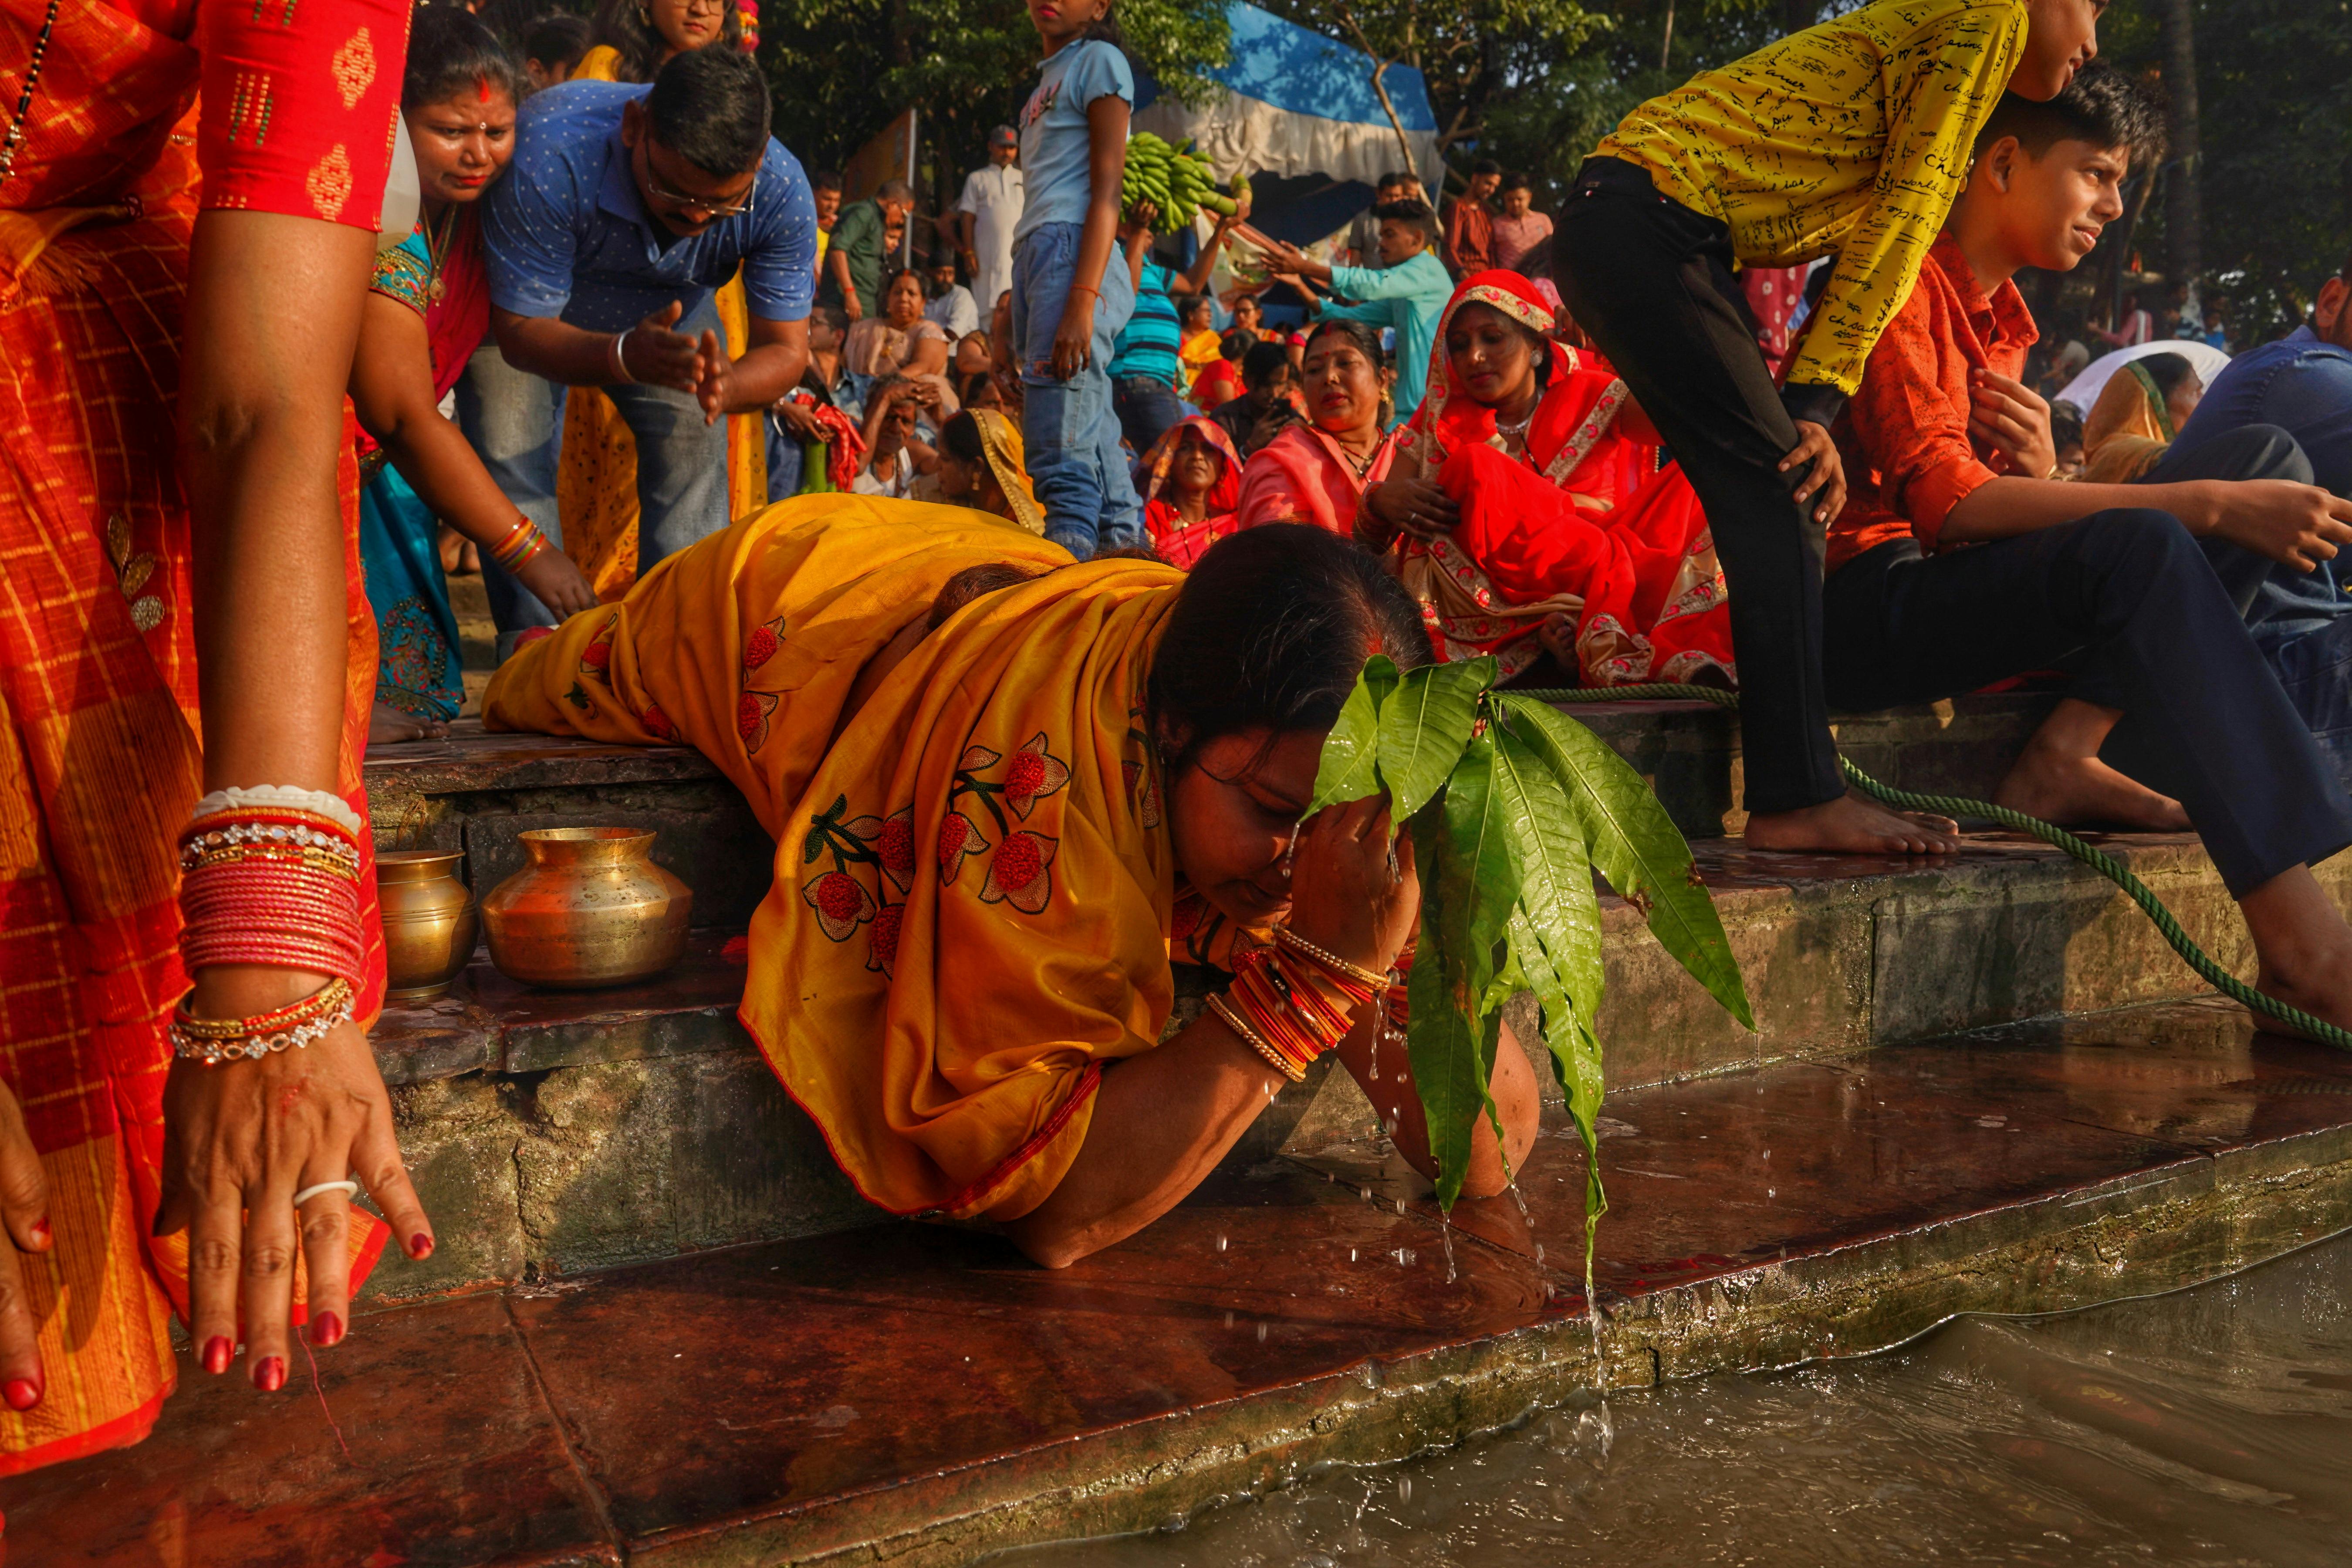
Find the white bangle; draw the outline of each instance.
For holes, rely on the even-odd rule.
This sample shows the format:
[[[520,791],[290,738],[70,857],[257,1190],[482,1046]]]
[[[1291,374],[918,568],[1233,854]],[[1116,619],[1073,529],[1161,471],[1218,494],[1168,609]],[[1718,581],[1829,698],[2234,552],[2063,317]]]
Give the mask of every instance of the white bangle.
[[[228,810],[277,808],[305,811],[330,818],[356,837],[362,827],[359,816],[340,795],[295,786],[262,785],[218,790],[201,798],[188,818],[192,822]]]
[[[613,374],[618,384],[635,384],[635,379],[626,368],[624,345],[628,335],[635,330],[631,327],[614,335],[611,341],[610,359]]]

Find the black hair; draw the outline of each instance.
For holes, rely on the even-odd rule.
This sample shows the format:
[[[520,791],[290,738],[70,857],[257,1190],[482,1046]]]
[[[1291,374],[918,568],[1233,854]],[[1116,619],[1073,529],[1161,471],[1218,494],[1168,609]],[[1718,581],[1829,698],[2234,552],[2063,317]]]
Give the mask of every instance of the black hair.
[[[522,36],[521,49],[524,59],[544,65],[561,65],[568,71],[578,63],[590,46],[590,26],[585,18],[567,13],[549,13],[531,22]]]
[[[1505,192],[1520,189],[1533,190],[1533,182],[1528,174],[1519,172],[1509,172],[1503,176],[1498,191]]]
[[[512,58],[487,25],[468,12],[454,6],[428,5],[416,9],[412,22],[401,92],[401,108],[412,111],[478,86],[503,91],[512,101],[520,102],[523,81]]]
[[[1434,244],[1438,232],[1438,224],[1435,211],[1426,203],[1412,197],[1373,206],[1370,213],[1376,220],[1395,221],[1417,228],[1428,242]]]
[[[831,190],[838,193],[845,190],[845,177],[840,172],[829,169],[820,169],[811,175],[809,182],[813,192],[818,190]]]
[[[940,427],[940,448],[967,464],[983,464],[986,459],[985,447],[976,418],[969,411],[960,411]]]
[[[1127,47],[1122,30],[1117,19],[1115,0],[1108,0],[1102,16],[1087,26],[1080,36],[1080,41],[1097,41],[1109,44],[1126,53]]]
[[[1188,323],[1195,312],[1204,308],[1209,310],[1213,320],[1213,301],[1207,294],[1181,296],[1176,302],[1177,313],[1180,325]]]
[[[892,178],[882,183],[875,193],[876,199],[904,203],[911,205],[916,201],[916,192],[910,183],[902,178]]]
[[[941,247],[932,252],[928,266],[932,270],[954,268],[957,264],[957,255],[952,247]]]
[[[1403,669],[1427,665],[1433,658],[1417,605],[1377,558],[1340,536],[1312,525],[1285,521],[1244,530],[1214,543],[1193,566],[1179,594],[1148,678],[1147,709],[1153,734],[1171,728],[1184,732],[1179,764],[1218,738],[1262,726],[1277,734],[1331,727],[1370,655],[1383,652]]]
[[[1261,342],[1255,333],[1247,329],[1236,328],[1226,332],[1221,341],[1220,354],[1223,361],[1238,363],[1243,360],[1249,349]]]
[[[2082,141],[2102,150],[2126,149],[2136,164],[2151,165],[2162,162],[2168,144],[2164,103],[2158,92],[2125,72],[2097,62],[2082,69],[2063,90],[2046,102],[2029,100],[2010,91],[2000,100],[1976,142],[1975,153],[1980,155],[2003,138],[2013,137],[2038,160],[2060,141]]]
[[[2053,400],[2050,405],[2050,426],[2053,440],[2053,451],[2062,455],[2071,447],[2080,450],[2084,445],[2084,423],[2083,416],[2070,404]]]
[[[1475,161],[1471,167],[1471,175],[1475,176],[1492,174],[1499,176],[1503,172],[1502,167],[1498,162],[1486,158],[1481,158]]]
[[[1254,388],[1267,384],[1280,372],[1287,371],[1289,364],[1287,350],[1283,343],[1261,341],[1249,345],[1241,357],[1241,373],[1244,386]]]
[[[647,0],[603,0],[597,10],[592,30],[593,43],[614,47],[619,55],[618,79],[633,82],[655,81],[668,44],[651,25]],[[740,55],[742,26],[740,9],[731,3],[726,5],[720,34],[706,50]],[[711,171],[715,173],[735,173],[740,171]]]
[[[2185,355],[2170,353],[2161,353],[2143,357],[2136,362],[2155,384],[2160,395],[2168,400],[2181,384],[2195,374],[2194,366]]]
[[[819,303],[810,306],[809,318],[812,322],[821,322],[837,334],[846,332],[850,324],[845,310],[838,304]]]
[[[881,300],[887,300],[899,279],[913,278],[922,297],[927,301],[931,298],[924,274],[917,268],[904,267],[889,268],[877,298]]]
[[[703,172],[717,177],[733,177],[758,169],[765,155],[770,133],[771,101],[764,77],[751,58],[740,50],[715,47],[677,55],[660,68],[646,102],[652,138]]]
[[[1417,177],[1410,173],[1391,170],[1383,173],[1379,176],[1374,187],[1376,193],[1382,189],[1394,189]]]
[[[1371,362],[1376,371],[1386,366],[1389,358],[1378,330],[1367,322],[1343,318],[1329,318],[1318,322],[1308,332],[1304,344],[1305,352],[1311,353],[1318,340],[1329,335],[1339,335],[1346,338]]]

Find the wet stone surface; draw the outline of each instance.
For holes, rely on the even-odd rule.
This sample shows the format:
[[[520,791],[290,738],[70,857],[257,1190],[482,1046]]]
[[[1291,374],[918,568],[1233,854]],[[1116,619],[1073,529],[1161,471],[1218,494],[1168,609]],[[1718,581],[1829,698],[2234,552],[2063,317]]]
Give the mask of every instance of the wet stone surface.
[[[26,1562],[751,1563],[858,1549],[911,1563],[962,1562],[997,1544],[1141,1525],[1319,1458],[1386,1458],[1492,1425],[1586,1380],[1580,1159],[1574,1141],[1550,1135],[1523,1173],[1533,1234],[1507,1198],[1458,1207],[1448,1260],[1425,1187],[1365,1152],[1265,1162],[1220,1178],[1143,1235],[1058,1274],[1034,1269],[1000,1239],[973,1230],[891,1223],[362,1316],[352,1339],[273,1399],[190,1369],[149,1444],[0,1484],[10,1543]],[[1769,1364],[1805,1331],[1843,1352],[1905,1337],[1958,1305],[2011,1310],[2184,1283],[2352,1221],[2352,1059],[2253,1032],[2234,1008],[2198,1004],[1995,1031],[1830,1063],[1793,1062],[1612,1097],[1601,1148],[1612,1204],[1598,1248],[1614,1382],[1692,1363]]]

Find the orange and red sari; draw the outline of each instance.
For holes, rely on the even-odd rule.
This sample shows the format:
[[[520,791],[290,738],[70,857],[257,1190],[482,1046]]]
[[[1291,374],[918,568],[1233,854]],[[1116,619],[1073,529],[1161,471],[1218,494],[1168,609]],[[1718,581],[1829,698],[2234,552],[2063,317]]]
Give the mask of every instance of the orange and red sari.
[[[1243,462],[1227,432],[1213,419],[1194,415],[1166,432],[1145,457],[1144,521],[1156,551],[1171,564],[1188,570],[1213,543],[1237,530]],[[1218,476],[1206,500],[1204,514],[1197,522],[1188,522],[1165,493],[1177,454],[1188,439],[1204,447],[1218,464]]]
[[[1433,479],[1460,507],[1460,521],[1448,536],[1425,542],[1401,535],[1386,546],[1390,567],[1420,603],[1439,657],[1450,661],[1494,654],[1507,679],[1524,672],[1543,651],[1537,632],[1555,615],[1575,621],[1575,677],[1588,686],[1685,680],[1710,671],[1728,679],[1734,669],[1725,585],[1701,506],[1677,467],[1651,475],[1653,451],[1617,428],[1628,389],[1599,356],[1549,340],[1549,375],[1516,454],[1497,429],[1494,410],[1470,398],[1452,369],[1445,342],[1454,314],[1466,304],[1486,304],[1548,341],[1555,316],[1533,284],[1515,272],[1490,270],[1465,279],[1449,301],[1438,328],[1424,401],[1397,438],[1391,477]]]
[[[408,7],[393,0],[313,0],[262,16],[241,0],[63,1],[51,29],[12,173],[0,188],[0,1072],[21,1104],[47,1176],[55,1247],[21,1259],[38,1328],[47,1393],[32,1411],[0,1410],[0,1476],[140,1440],[176,1381],[166,1313],[186,1308],[185,1236],[150,1238],[160,1194],[166,1016],[183,992],[174,839],[202,787],[188,508],[173,457],[188,246],[199,205],[265,210],[374,227],[404,54]],[[357,467],[347,439],[341,459],[350,647],[342,793],[363,810],[360,763],[374,683],[375,637],[357,562]],[[0,13],[0,114],[14,110],[47,9],[11,0]],[[371,874],[362,876],[373,972],[362,1016],[381,1005],[383,968]],[[356,1261],[373,1263],[383,1226],[369,1220]]]

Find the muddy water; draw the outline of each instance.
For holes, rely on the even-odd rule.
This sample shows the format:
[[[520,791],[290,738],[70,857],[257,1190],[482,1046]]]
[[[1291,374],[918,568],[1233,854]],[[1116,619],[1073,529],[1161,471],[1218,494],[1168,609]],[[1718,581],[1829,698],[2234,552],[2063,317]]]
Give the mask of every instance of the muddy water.
[[[1281,1568],[1713,1564],[1798,1568],[1833,1563],[2352,1564],[2352,1237],[2342,1237],[2232,1279],[2191,1290],[2043,1319],[1961,1319],[1893,1353],[1780,1374],[1712,1378],[1610,1399],[1606,1412],[1570,1405],[1465,1447],[1381,1469],[1331,1471],[1265,1499],[1205,1510],[1177,1531],[1039,1549],[1003,1559],[1029,1568]]]

